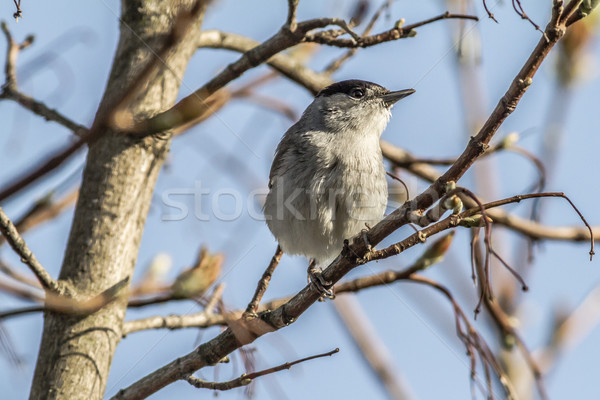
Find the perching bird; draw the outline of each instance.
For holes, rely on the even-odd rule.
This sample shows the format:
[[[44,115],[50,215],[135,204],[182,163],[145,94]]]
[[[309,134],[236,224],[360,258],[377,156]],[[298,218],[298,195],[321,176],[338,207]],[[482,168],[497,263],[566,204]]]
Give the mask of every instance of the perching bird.
[[[314,260],[309,267],[309,275],[313,283],[324,293],[330,293],[320,274],[320,268],[326,266],[341,252],[345,239],[349,239],[382,219],[387,203],[387,182],[379,140],[391,116],[391,107],[399,100],[413,93],[413,89],[390,91],[374,83],[358,80],[346,80],[331,85],[319,92],[298,121],[286,132],[278,146],[270,172],[269,189],[264,208],[267,225],[285,253],[302,255]]]

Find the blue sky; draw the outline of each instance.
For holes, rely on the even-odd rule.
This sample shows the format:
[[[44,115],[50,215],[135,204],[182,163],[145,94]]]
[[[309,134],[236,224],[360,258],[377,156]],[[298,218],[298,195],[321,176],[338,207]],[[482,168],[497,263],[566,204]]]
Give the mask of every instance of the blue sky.
[[[204,207],[216,203],[223,213],[234,212],[230,200],[213,196],[220,190],[234,190],[244,196],[265,187],[275,145],[292,122],[276,112],[235,100],[215,116],[174,141],[165,168],[159,177],[140,251],[136,277],[160,251],[171,255],[174,266],[170,278],[192,263],[201,244],[227,255],[222,280],[227,284],[224,298],[229,308],[244,308],[276,245],[264,222],[252,218],[245,210],[233,221],[200,221],[192,214],[180,221],[165,221],[165,216],[175,211],[162,201],[165,193],[193,188],[198,182],[211,190]],[[7,1],[0,4],[0,14],[18,40],[35,33],[35,44],[20,55],[18,68],[21,90],[42,100],[79,123],[90,125],[104,89],[118,37],[119,2],[105,0],[84,2],[23,2],[24,18],[17,24],[12,20],[13,4]],[[454,51],[453,20],[419,28],[417,37],[362,50],[335,75],[336,80],[355,78],[375,81],[391,89],[415,88],[417,92],[397,105],[383,138],[423,157],[453,157],[461,153],[468,139],[464,118],[474,112],[463,107]],[[357,297],[416,398],[469,398],[469,362],[454,330],[450,306],[437,292],[407,282],[361,292]],[[360,356],[330,303],[317,303],[295,324],[256,341],[257,368],[263,368],[340,347],[339,354],[256,380],[257,398],[387,398],[385,393]],[[547,190],[566,192],[592,225],[600,224],[597,201],[600,195],[598,153],[600,146],[598,106],[600,45],[596,39],[589,47],[584,76],[574,88],[559,153]],[[531,350],[544,344],[555,308],[574,309],[600,282],[599,261],[588,262],[588,245],[550,242],[537,247],[535,263],[524,273],[531,290],[521,297],[518,326]],[[514,13],[508,1],[493,8],[500,25],[486,18],[477,0],[478,23],[466,23],[467,34],[481,34],[483,110],[489,111],[497,103],[541,35]],[[46,122],[10,102],[1,101],[0,112],[3,127],[0,137],[0,186],[31,164],[73,140],[69,132],[58,125]],[[152,331],[133,334],[119,345],[107,386],[106,396],[192,349],[199,340],[207,340],[219,332],[215,330]],[[600,390],[589,372],[598,370],[600,330],[596,326],[562,358],[546,381],[551,398],[599,398]],[[286,14],[285,1],[240,2],[227,0],[219,2],[207,15],[204,27],[243,34],[262,41],[278,30]],[[521,145],[537,155],[555,85],[554,57],[548,58],[516,111],[507,120],[496,138],[515,131],[522,135]],[[27,397],[43,324],[40,314],[4,321],[17,351],[27,362],[20,371],[0,358],[0,384],[7,399]],[[425,274],[452,287],[468,315],[476,304],[475,290],[470,283],[468,232],[460,230],[445,261]],[[33,251],[54,277],[58,275],[72,216],[71,210],[25,236]],[[488,165],[496,171],[492,183],[500,198],[525,192],[537,175],[529,162],[510,153],[494,156]],[[14,219],[30,206],[32,200],[57,186],[65,193],[79,178],[84,156],[80,154],[41,184],[2,205]],[[193,58],[183,79],[180,97],[191,93],[238,55],[224,50],[200,50]],[[266,299],[289,295],[305,285],[305,259],[284,256],[266,295]],[[382,19],[374,30],[382,30],[401,17],[409,24],[445,12],[447,3],[437,1],[411,2],[395,1],[388,20]],[[261,95],[276,96],[299,113],[312,101],[308,92],[281,78],[260,89]],[[301,1],[299,18],[349,15],[350,1]],[[564,201],[549,198],[545,204],[545,221],[550,225],[580,225],[579,219]],[[351,277],[409,265],[423,250],[417,247],[400,256],[353,271]],[[128,313],[128,319],[159,314],[195,312],[198,306],[186,301]],[[239,358],[229,365],[202,371],[201,376],[209,380],[228,380],[242,373]],[[178,382],[151,397],[157,399],[201,395],[187,383]],[[499,244],[510,261],[521,247],[516,235],[498,233]],[[318,70],[342,52],[325,48],[317,52],[309,64]],[[549,6],[531,3],[526,10],[542,27],[549,17]],[[25,304],[8,296],[0,295],[2,310]],[[475,323],[493,344],[494,336],[483,317]],[[265,73],[265,66],[247,73],[237,85]],[[6,245],[0,255],[15,265],[19,263]],[[225,399],[242,397],[242,389],[219,394]],[[506,209],[525,216],[528,207],[512,205]],[[473,176],[470,172],[459,184],[473,188]],[[427,186],[407,176],[408,184],[418,190]],[[394,233],[388,241],[400,240],[409,228]],[[0,53],[4,62],[5,42],[0,39]],[[191,207],[194,199],[185,196],[182,201]],[[243,167],[230,168],[232,158]]]

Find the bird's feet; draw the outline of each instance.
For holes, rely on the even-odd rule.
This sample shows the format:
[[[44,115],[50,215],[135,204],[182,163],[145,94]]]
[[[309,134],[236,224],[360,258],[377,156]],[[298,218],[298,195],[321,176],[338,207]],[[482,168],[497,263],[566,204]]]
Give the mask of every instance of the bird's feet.
[[[345,238],[344,242],[342,254],[346,257],[352,262],[356,263],[356,265],[360,265],[364,264],[368,261],[365,256],[372,252],[373,248],[369,240],[368,233],[371,228],[369,225],[365,224],[367,229],[361,229],[361,238],[363,241],[366,250],[365,255],[359,256],[350,246],[349,240]]]
[[[371,252],[373,248],[370,242],[368,237],[368,233],[371,229],[371,227],[366,223],[365,222],[366,229],[362,229],[361,231],[361,235],[368,253],[369,252]]]
[[[313,285],[319,292],[322,295],[321,299],[325,298],[334,299],[335,295],[332,289],[332,282],[325,280],[321,271],[320,268],[316,267],[314,260],[311,260],[307,271],[309,283]]]

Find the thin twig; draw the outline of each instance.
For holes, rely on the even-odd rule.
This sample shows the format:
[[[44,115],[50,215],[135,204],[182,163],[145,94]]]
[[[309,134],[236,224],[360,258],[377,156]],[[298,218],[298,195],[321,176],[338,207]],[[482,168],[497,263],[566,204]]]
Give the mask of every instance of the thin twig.
[[[244,314],[245,318],[255,315],[261,300],[264,294],[267,289],[273,273],[275,269],[278,265],[281,259],[283,252],[279,244],[269,264],[258,283],[258,284],[252,299],[248,305]]]
[[[128,81],[129,85],[123,91],[118,101],[101,116],[97,119],[111,123],[121,118],[127,119],[131,117],[126,110],[133,99],[135,99],[141,89],[160,65],[166,65],[165,61],[169,53],[185,36],[189,29],[196,23],[199,16],[203,14],[210,0],[196,0],[190,9],[181,11],[175,18],[171,30],[165,37],[159,49],[155,51],[153,55],[139,73],[133,79]],[[126,122],[117,122],[117,126]]]
[[[51,193],[37,201],[23,216],[14,222],[17,231],[23,234],[30,229],[46,221],[52,220],[68,207],[76,201],[78,196],[78,189],[76,189],[57,201],[53,201]],[[4,243],[5,239],[2,235],[0,238],[0,246]]]
[[[1,26],[7,41],[7,55],[5,65],[5,82],[0,93],[0,99],[13,100],[25,108],[42,117],[49,121],[57,122],[72,131],[78,136],[84,135],[88,128],[74,122],[58,112],[50,108],[43,103],[31,97],[20,92],[17,85],[16,66],[18,56],[20,51],[30,46],[34,42],[34,38],[31,34],[20,44],[16,43],[11,34],[6,23],[2,21]]]
[[[12,100],[31,112],[44,118],[45,120],[55,122],[65,127],[73,132],[77,137],[83,137],[88,132],[88,128],[71,120],[57,111],[47,106],[46,104],[18,91],[17,89],[6,86],[0,94],[0,99]]]
[[[521,4],[521,0],[512,0],[512,5],[514,10],[521,18],[526,20],[537,30],[543,33],[539,25],[534,22],[525,12]]]
[[[82,138],[76,142],[71,144],[48,159],[42,162],[28,171],[22,176],[16,179],[6,187],[0,191],[0,201],[4,200],[36,181],[58,167],[80,149],[91,137],[90,132],[84,127],[75,123],[36,100],[19,92],[17,88],[16,71],[16,60],[19,52],[27,42],[31,43],[33,39],[27,40],[24,44],[18,45],[14,41],[6,24],[2,22],[2,29],[7,39],[8,47],[5,68],[6,75],[5,82],[0,93],[0,98],[2,98],[14,100],[26,108],[48,120],[54,121],[70,129]]]
[[[352,48],[346,52],[340,57],[332,61],[323,71],[324,74],[331,75],[341,67],[343,63],[351,58],[358,50],[358,48]],[[363,31],[362,38],[367,37],[372,30],[376,22],[384,11],[390,7],[393,0],[386,0],[378,9],[374,14],[369,22]]]
[[[494,22],[498,23],[498,22],[494,15],[489,9],[487,5],[486,0],[483,0],[483,5],[486,12],[489,18],[493,20]]]
[[[48,159],[35,166],[30,170],[26,172],[21,176],[15,179],[6,187],[0,192],[0,201],[2,201],[22,190],[57,168],[64,162],[79,151],[92,137],[91,132],[82,135],[81,139],[67,146]]]
[[[324,31],[306,35],[304,41],[309,42],[313,42],[330,46],[345,48],[369,47],[386,42],[414,36],[416,28],[438,21],[446,19],[466,19],[478,21],[476,16],[461,14],[454,14],[447,12],[438,16],[431,18],[412,24],[401,27],[398,26],[378,34],[368,36],[349,39],[338,38],[340,31]]]
[[[22,11],[20,7],[21,3],[21,0],[13,0],[14,4],[15,4],[16,10],[13,16],[18,23],[20,17],[21,19],[22,17]]]
[[[225,382],[210,382],[202,380],[191,375],[184,376],[184,379],[189,383],[197,388],[205,388],[215,390],[228,390],[250,384],[253,379],[286,369],[289,369],[293,366],[300,363],[311,360],[324,357],[331,356],[339,352],[339,347],[333,350],[328,352],[304,358],[291,362],[287,362],[278,366],[260,371],[247,374],[242,374],[239,378]]]
[[[37,259],[31,251],[21,236],[12,222],[5,213],[3,209],[0,206],[0,230],[8,243],[19,256],[22,262],[27,265],[37,278],[44,288],[54,293],[61,293],[65,288],[65,286],[54,280]]]
[[[0,271],[16,281],[25,284],[25,285],[37,288],[41,288],[39,281],[28,276],[23,275],[15,271],[8,265],[4,261],[0,260]],[[3,235],[0,239],[4,239]]]
[[[285,27],[286,26],[290,31],[294,32],[297,27],[297,23],[296,19],[298,4],[299,4],[299,0],[288,0],[288,14]]]
[[[220,73],[200,88],[180,101],[170,109],[147,120],[141,121],[135,123],[128,118],[120,118],[116,125],[120,129],[139,136],[145,136],[176,128],[193,120],[205,112],[207,107],[205,100],[214,93],[250,69],[256,67],[275,55],[310,38],[309,31],[333,25],[340,27],[340,32],[350,34],[353,39],[338,39],[352,42],[352,48],[367,39],[366,47],[387,41],[399,39],[408,36],[399,34],[395,28],[389,32],[396,32],[376,38],[370,37],[363,39],[351,30],[346,21],[338,18],[320,18],[299,22],[295,30],[283,29],[259,45],[246,52],[236,61],[230,64]],[[406,28],[413,29],[438,20],[449,18],[463,18],[476,19],[476,17],[451,14],[447,13],[440,16],[413,24]],[[330,31],[324,31],[329,37],[333,36]]]
[[[503,199],[479,205],[464,211],[459,214],[449,216],[449,217],[418,232],[399,242],[380,250],[374,250],[366,254],[363,258],[364,262],[386,258],[399,254],[415,244],[422,241],[431,236],[444,230],[457,226],[466,218],[470,217],[479,213],[483,210],[482,220],[488,215],[487,210],[511,203],[518,203],[523,200],[544,197],[559,197],[567,199],[563,192],[549,192],[547,193],[538,193],[522,195],[518,195]],[[588,230],[590,236],[588,239],[591,247],[590,254],[593,254],[594,235],[591,227],[569,199],[567,200],[577,213]]]
[[[11,318],[11,317],[20,316],[32,313],[44,312],[47,309],[43,306],[30,306],[32,307],[27,307],[11,310],[0,312],[0,321],[4,319]]]
[[[279,53],[265,61],[268,65],[289,79],[308,89],[315,96],[319,91],[333,82],[328,75],[318,73],[303,65],[300,60],[291,55],[284,53]],[[207,30],[199,33],[198,38],[198,48],[209,48],[224,49],[245,53],[261,44],[254,40],[238,34],[214,30]]]
[[[153,57],[140,73],[130,80],[130,84],[117,96],[113,103],[106,107],[98,113],[93,125],[88,131],[80,130],[80,140],[59,151],[49,159],[42,162],[16,179],[0,192],[0,202],[25,188],[61,165],[86,144],[95,140],[105,132],[106,124],[116,116],[123,116],[122,108],[126,106],[138,92],[140,87],[155,70],[157,64],[162,61],[170,49],[175,45],[179,43],[179,39],[193,23],[198,15],[202,14],[207,2],[206,0],[197,0],[190,10],[184,10],[177,17],[170,32],[166,37],[164,44],[157,53],[159,57]]]
[[[206,303],[202,311],[194,314],[180,315],[158,316],[123,322],[122,333],[123,337],[138,331],[154,329],[181,329],[191,327],[202,328],[217,325],[225,325],[227,321],[232,318],[231,313],[227,313],[215,314],[214,310],[218,302],[221,300],[225,284],[223,283],[216,286]]]
[[[489,210],[489,215],[496,224],[500,224],[514,231],[522,234],[534,240],[557,240],[580,241],[589,241],[591,237],[587,227],[550,227],[531,220],[522,218],[516,215],[508,213],[501,209]],[[409,172],[429,182],[435,182],[441,175],[436,169],[426,164],[412,163],[416,158],[405,150],[393,145],[381,139],[380,144],[382,150],[383,156],[395,165],[400,165]],[[600,226],[596,226],[592,228],[594,240],[600,240]],[[475,202],[467,198],[462,198],[465,206],[471,208],[476,206]]]
[[[418,275],[412,275],[408,281],[427,285],[441,292],[450,302],[454,310],[456,327],[458,337],[463,343],[471,360],[471,376],[473,380],[477,376],[475,367],[476,363],[472,349],[476,350],[480,357],[482,362],[486,379],[486,384],[489,397],[494,398],[493,387],[489,370],[491,367],[500,378],[500,382],[506,392],[508,398],[516,399],[515,391],[502,368],[485,341],[472,325],[464,312],[449,290],[444,286],[428,278]]]
[[[100,293],[88,299],[78,299],[56,294],[46,291],[45,294],[30,289],[6,284],[0,280],[0,291],[16,296],[25,300],[43,302],[44,307],[29,307],[21,309],[8,311],[0,313],[0,320],[9,317],[39,311],[51,311],[64,314],[81,316],[88,315],[97,311],[109,304],[122,297],[124,291],[128,284],[128,279],[124,279]]]
[[[134,320],[124,322],[121,334],[125,337],[133,333],[147,330],[162,329],[167,329],[172,330],[190,328],[206,328],[218,325],[226,325],[228,320],[237,314],[233,313],[229,314],[220,314],[208,313],[206,309],[200,312],[192,314],[180,315],[174,314],[166,316],[156,316]]]

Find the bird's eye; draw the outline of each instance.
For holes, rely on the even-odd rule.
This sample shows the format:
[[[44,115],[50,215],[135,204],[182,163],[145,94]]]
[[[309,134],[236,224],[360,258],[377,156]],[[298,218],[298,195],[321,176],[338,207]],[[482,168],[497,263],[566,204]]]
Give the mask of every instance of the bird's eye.
[[[351,91],[351,95],[352,97],[357,99],[361,98],[365,95],[364,90],[360,89],[356,88],[358,89],[354,89]]]

